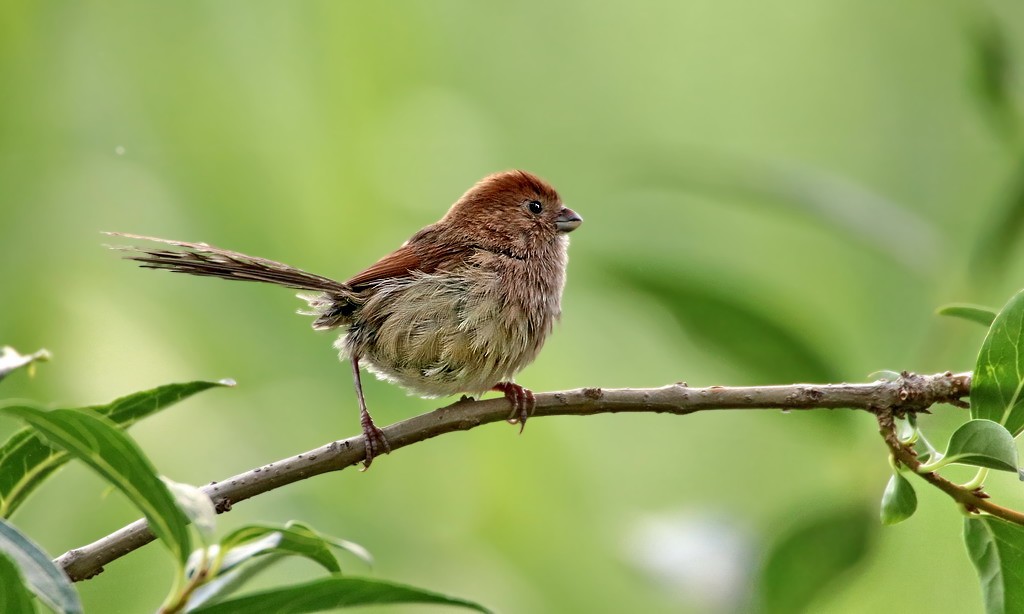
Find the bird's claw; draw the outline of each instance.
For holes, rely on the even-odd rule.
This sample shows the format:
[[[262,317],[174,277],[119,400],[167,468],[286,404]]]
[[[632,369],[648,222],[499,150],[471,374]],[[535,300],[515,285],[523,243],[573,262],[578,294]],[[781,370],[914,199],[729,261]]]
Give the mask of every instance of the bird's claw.
[[[391,450],[390,445],[383,431],[379,428],[370,420],[366,420],[362,422],[365,451],[365,457],[361,471],[364,471],[369,468],[374,458],[381,454],[388,454]]]
[[[528,418],[534,411],[536,404],[534,393],[530,390],[512,382],[503,382],[496,385],[493,389],[503,393],[512,406],[512,412],[506,420],[511,424],[520,424],[520,433],[522,433]]]

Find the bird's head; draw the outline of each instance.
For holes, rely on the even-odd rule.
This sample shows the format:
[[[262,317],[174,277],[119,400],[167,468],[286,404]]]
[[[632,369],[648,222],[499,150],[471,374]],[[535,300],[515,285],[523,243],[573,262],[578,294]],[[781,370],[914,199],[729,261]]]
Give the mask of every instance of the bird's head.
[[[577,228],[582,222],[582,218],[572,210],[564,206],[560,197],[552,186],[533,174],[518,169],[491,174],[470,188],[451,208],[441,222],[456,232],[463,233],[466,240],[484,247],[510,252],[518,257],[527,257],[546,247],[563,242],[565,234]]]

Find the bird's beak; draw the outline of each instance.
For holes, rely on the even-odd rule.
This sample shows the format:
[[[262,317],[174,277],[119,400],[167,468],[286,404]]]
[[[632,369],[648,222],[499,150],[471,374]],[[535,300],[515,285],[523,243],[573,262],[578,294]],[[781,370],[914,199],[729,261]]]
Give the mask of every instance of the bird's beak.
[[[555,220],[555,224],[558,232],[566,233],[570,232],[580,226],[584,220],[575,212],[568,208],[562,208],[560,211],[558,216]]]

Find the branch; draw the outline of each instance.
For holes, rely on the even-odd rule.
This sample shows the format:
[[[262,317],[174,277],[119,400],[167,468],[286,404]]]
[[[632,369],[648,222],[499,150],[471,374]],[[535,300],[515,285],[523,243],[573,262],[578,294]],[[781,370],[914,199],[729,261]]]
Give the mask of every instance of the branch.
[[[1024,513],[997,505],[989,500],[989,495],[985,493],[982,486],[970,489],[957,484],[933,472],[920,472],[921,463],[912,445],[901,442],[897,436],[892,410],[879,410],[876,414],[881,434],[895,459],[929,483],[943,491],[953,499],[969,514],[984,512],[1016,524],[1024,526]]]
[[[777,409],[795,410],[824,409],[859,409],[891,416],[926,411],[932,404],[943,403],[965,406],[960,399],[969,393],[971,373],[948,373],[924,376],[905,373],[897,380],[862,384],[792,385],[787,386],[690,388],[684,383],[649,389],[612,389],[590,388],[537,394],[533,417],[628,412],[647,412],[686,415],[701,411]],[[227,512],[236,503],[297,481],[358,464],[365,457],[362,435],[330,443],[310,451],[263,466],[207,486],[203,489],[213,500],[219,512]],[[479,401],[464,398],[453,404],[383,428],[392,451],[450,432],[468,430],[484,424],[503,421],[509,417],[509,403],[503,398]],[[55,560],[73,581],[88,579],[102,572],[103,566],[156,539],[144,520],[139,520],[91,544],[68,551]],[[982,508],[971,498],[970,504]]]

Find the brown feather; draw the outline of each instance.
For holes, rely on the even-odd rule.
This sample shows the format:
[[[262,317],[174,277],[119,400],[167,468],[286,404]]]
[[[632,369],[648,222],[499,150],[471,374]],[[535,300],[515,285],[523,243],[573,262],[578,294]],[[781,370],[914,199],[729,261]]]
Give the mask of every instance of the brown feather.
[[[313,274],[280,262],[219,248],[203,243],[193,243],[125,233],[107,232],[107,235],[158,242],[184,248],[179,250],[154,250],[131,246],[111,246],[112,249],[129,252],[127,259],[141,263],[142,267],[195,275],[237,280],[269,283],[296,289],[337,293],[346,293],[351,291],[347,285],[325,277]]]
[[[555,189],[541,179],[524,171],[506,171],[485,177],[459,198],[439,221],[421,230],[399,248],[343,283],[277,262],[207,245],[118,233],[107,234],[168,244],[170,249],[121,248],[144,267],[202,276],[269,283],[314,292],[299,296],[309,303],[315,329],[343,328],[335,345],[344,357],[351,359],[366,446],[366,465],[389,448],[382,432],[374,424],[365,405],[359,374],[359,366],[423,396],[442,396],[466,392],[477,394],[493,389],[502,391],[513,405],[512,420],[525,423],[532,405],[532,393],[511,382],[513,377],[536,357],[560,316],[567,261],[568,234],[583,220],[564,205]]]
[[[406,244],[395,251],[385,256],[371,266],[357,274],[347,281],[348,286],[358,289],[369,286],[384,280],[409,276],[414,271],[424,269],[424,264],[417,252],[416,247]]]
[[[429,226],[416,234],[398,249],[382,258],[372,265],[354,276],[345,283],[356,291],[386,281],[407,278],[418,272],[430,274],[440,270],[446,270],[466,259],[466,244],[446,241],[444,235],[434,226]]]

